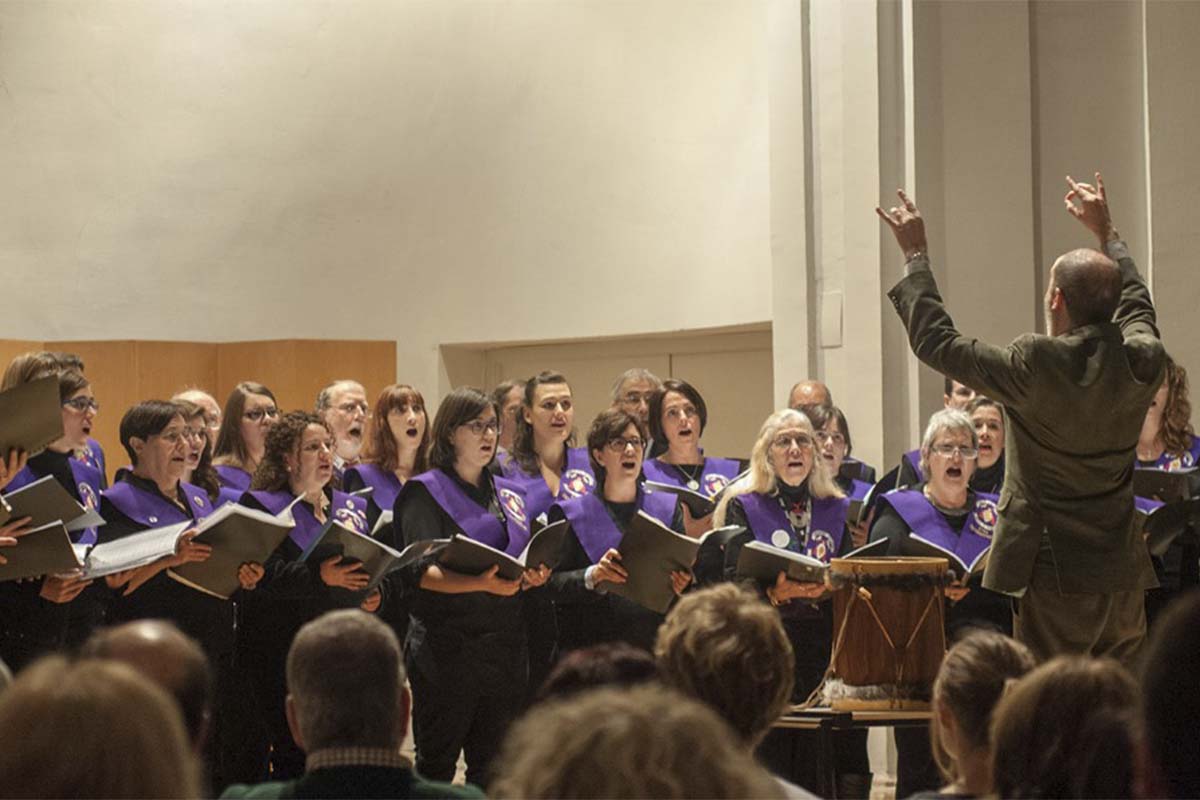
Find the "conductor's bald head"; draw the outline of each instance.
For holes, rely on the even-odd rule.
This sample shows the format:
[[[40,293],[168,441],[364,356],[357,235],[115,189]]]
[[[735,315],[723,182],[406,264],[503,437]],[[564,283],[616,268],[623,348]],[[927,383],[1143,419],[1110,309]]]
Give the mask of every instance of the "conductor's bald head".
[[[206,735],[211,699],[211,676],[206,656],[198,644],[169,622],[157,620],[140,620],[98,631],[84,645],[79,654],[83,657],[107,659],[127,664],[171,694],[179,704],[190,739],[196,748],[202,747]]]
[[[1109,258],[1096,250],[1080,248],[1060,256],[1052,267],[1046,298],[1047,326],[1051,335],[1058,335],[1080,326],[1098,324],[1112,321],[1121,294],[1121,276],[1117,265]]]

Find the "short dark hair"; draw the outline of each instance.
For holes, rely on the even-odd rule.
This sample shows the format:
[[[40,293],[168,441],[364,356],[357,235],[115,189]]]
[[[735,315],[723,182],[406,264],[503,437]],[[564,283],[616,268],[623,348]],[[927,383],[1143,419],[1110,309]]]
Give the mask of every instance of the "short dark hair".
[[[138,438],[144,441],[150,437],[161,433],[177,417],[184,417],[185,413],[182,407],[174,402],[159,400],[149,400],[138,403],[126,411],[121,420],[119,427],[119,438],[133,466],[137,467],[137,456],[131,444],[132,438]]]
[[[1193,589],[1173,602],[1157,621],[1144,660],[1142,679],[1147,743],[1155,779],[1160,785],[1155,788],[1169,798],[1200,797],[1200,772],[1197,768],[1196,743],[1200,736],[1200,691],[1196,684],[1196,675],[1200,673],[1200,590]]]
[[[449,471],[453,469],[456,457],[453,437],[457,428],[477,418],[488,408],[493,408],[499,421],[499,410],[489,396],[476,387],[461,387],[454,390],[442,400],[437,411],[433,425],[429,458],[429,465]]]
[[[649,682],[657,678],[657,665],[651,654],[646,650],[621,642],[612,642],[569,651],[557,662],[537,693],[538,702],[553,698],[563,698],[585,691],[608,686],[617,687],[626,687]]]
[[[944,376],[944,394],[948,396],[952,396],[955,381],[948,376]]]
[[[519,413],[516,418],[513,445],[510,454],[524,472],[535,475],[538,471],[538,458],[534,445],[534,432],[531,424],[524,419],[524,415]],[[550,384],[563,384],[571,387],[564,374],[551,370],[544,370],[524,382],[523,408],[532,409],[537,387]],[[568,447],[574,442],[574,430],[567,439]],[[496,403],[497,414],[500,415],[501,405]]]
[[[524,389],[525,382],[516,380],[505,380],[498,384],[492,389],[491,394],[492,400],[498,407],[502,408],[509,393],[514,389]]]
[[[630,425],[635,426],[644,444],[647,437],[647,429],[640,419],[618,407],[611,407],[600,412],[590,426],[587,438],[587,446],[589,461],[596,479],[598,491],[602,493],[604,483],[606,479],[606,470],[595,458],[594,451],[603,449],[611,439],[621,437]]]
[[[685,381],[673,378],[665,380],[661,387],[652,394],[649,405],[648,419],[650,436],[657,442],[661,441],[665,444],[666,440],[662,426],[663,403],[668,392],[675,392],[683,396],[695,406],[700,420],[700,434],[702,435],[707,423],[707,407],[700,393],[690,384]]]
[[[852,452],[852,441],[846,417],[840,408],[832,405],[820,404],[804,405],[797,409],[807,416],[812,424],[814,431],[822,431],[831,418],[835,420],[839,431],[845,439],[845,456],[850,456]]]
[[[271,390],[261,383],[245,381],[236,385],[228,397],[223,410],[221,425],[213,452],[214,459],[229,456],[235,458],[239,464],[244,464],[249,455],[241,434],[241,423],[245,409],[246,399],[251,395],[267,396],[278,406],[278,402]]]
[[[296,410],[282,415],[268,430],[266,437],[263,457],[252,477],[251,488],[255,490],[278,491],[289,486],[287,467],[285,457],[290,454],[295,455],[298,451],[304,432],[309,425],[317,425],[328,431],[329,427],[322,417],[312,412]]]
[[[1068,252],[1059,258],[1052,271],[1054,287],[1061,291],[1071,323],[1075,326],[1099,324],[1112,321],[1120,298],[1122,281],[1118,267],[1110,258],[1094,250],[1081,248]]]

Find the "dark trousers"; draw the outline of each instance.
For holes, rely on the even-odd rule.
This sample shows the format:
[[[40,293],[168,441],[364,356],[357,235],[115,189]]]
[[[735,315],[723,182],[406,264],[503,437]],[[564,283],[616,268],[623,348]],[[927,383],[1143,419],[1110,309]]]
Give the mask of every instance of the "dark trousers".
[[[1109,593],[1062,593],[1053,588],[1030,585],[1018,602],[1014,623],[1014,637],[1029,647],[1040,662],[1058,655],[1072,654],[1111,657],[1131,668],[1135,667],[1146,638],[1145,593],[1142,589]]]
[[[489,767],[499,748],[509,725],[519,714],[525,701],[524,686],[514,686],[511,692],[495,694],[482,693],[465,684],[447,685],[426,679],[418,669],[410,672],[409,679],[413,697],[413,712],[412,716],[417,772],[427,779],[446,782],[453,780],[460,751],[464,753],[467,765],[466,780],[479,786],[487,786]]]
[[[932,754],[929,726],[919,727],[895,727],[894,732],[897,753],[896,798],[903,799],[920,792],[937,790],[944,783]]]

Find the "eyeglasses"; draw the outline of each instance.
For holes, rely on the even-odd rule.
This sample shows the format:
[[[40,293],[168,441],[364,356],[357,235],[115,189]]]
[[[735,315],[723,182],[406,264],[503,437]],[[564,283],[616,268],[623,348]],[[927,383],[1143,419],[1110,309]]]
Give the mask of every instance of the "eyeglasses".
[[[69,408],[78,413],[85,413],[90,409],[95,412],[99,412],[100,406],[94,398],[84,397],[78,397],[66,401],[62,404],[64,408]]]
[[[965,446],[958,446],[946,444],[936,445],[931,447],[932,452],[947,458],[953,458],[956,454],[960,456],[965,460],[975,460],[978,456],[978,449],[973,447]]]
[[[802,433],[798,434],[783,434],[776,437],[772,442],[772,446],[779,450],[787,450],[794,446],[800,449],[805,450],[812,449],[814,444],[813,438],[807,434]]]
[[[348,402],[337,405],[337,409],[348,415],[355,413],[357,411],[361,411],[361,414],[368,415],[370,410],[368,404],[365,402]]]
[[[816,431],[815,436],[816,440],[822,444],[832,443],[836,447],[844,447],[846,443],[845,437],[839,432]]]
[[[632,447],[638,451],[642,450],[645,443],[640,437],[636,437],[626,438],[619,437],[608,440],[607,447],[614,452],[623,453],[627,448]]]
[[[205,427],[209,430],[215,432],[220,430],[221,424],[219,418],[206,418]]]
[[[176,429],[153,435],[151,438],[156,437],[166,442],[172,446],[175,446],[184,441],[189,437],[188,431],[181,429]]]
[[[206,438],[206,427],[197,428],[189,427],[183,432],[183,436],[189,439],[198,440]]]
[[[467,428],[470,432],[476,436],[482,436],[489,431],[494,434],[498,434],[500,427],[499,419],[494,418],[486,421],[478,419],[465,423],[461,426]]]
[[[264,418],[275,419],[279,413],[277,408],[272,407],[258,408],[243,413],[245,418],[254,422],[261,422]]]
[[[698,418],[699,413],[695,406],[689,405],[684,406],[678,406],[672,407],[666,410],[666,416],[671,419]]]

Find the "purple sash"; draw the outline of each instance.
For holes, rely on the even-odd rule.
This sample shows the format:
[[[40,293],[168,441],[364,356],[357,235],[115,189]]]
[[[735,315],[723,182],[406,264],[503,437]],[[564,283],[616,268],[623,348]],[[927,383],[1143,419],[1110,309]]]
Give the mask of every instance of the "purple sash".
[[[921,492],[916,490],[896,490],[883,495],[888,504],[897,512],[913,532],[953,553],[968,565],[987,547],[991,545],[993,531],[998,520],[997,495],[975,492],[975,505],[961,533],[956,533],[945,518]]]
[[[216,465],[215,469],[218,475],[221,486],[239,490],[243,492],[250,490],[252,476],[246,471],[240,468],[228,465]]]
[[[451,516],[469,538],[514,556],[520,555],[530,538],[529,521],[524,486],[518,482],[502,478],[492,478],[498,502],[507,523],[503,527],[490,510],[480,505],[468,496],[453,478],[440,469],[432,469],[409,480],[423,485],[438,505]]]
[[[379,509],[388,511],[392,510],[402,485],[396,475],[389,470],[385,470],[374,464],[363,463],[346,470],[345,475],[353,473],[358,475],[366,486],[372,489],[371,499]]]
[[[1171,454],[1165,453],[1153,464],[1155,468],[1171,471],[1190,468],[1200,464],[1200,437],[1193,436],[1190,449],[1180,454]]]
[[[364,534],[368,533],[366,517],[366,503],[364,498],[352,496],[338,490],[333,490],[329,507],[330,517],[348,528]],[[288,537],[304,552],[325,528],[325,524],[317,519],[311,506],[302,502],[293,507],[293,518],[296,523]],[[271,513],[277,515],[285,509],[295,498],[288,489],[272,492],[257,490],[247,493]]]
[[[594,493],[596,485],[596,480],[587,455],[586,448],[574,448],[566,450],[566,460],[557,496],[552,495],[549,488],[541,474],[531,475],[522,471],[515,461],[511,461],[511,475],[507,470],[504,478],[519,484],[524,491],[526,506],[531,517],[535,518],[546,511],[557,501],[564,501]]]
[[[909,465],[916,477],[916,483],[921,483],[925,482],[926,478],[920,465],[921,457],[921,452],[919,448],[908,452],[903,455],[903,458]]]
[[[595,492],[556,504],[570,523],[577,539],[594,564],[610,549],[619,547],[623,534],[607,511],[601,498]],[[643,492],[639,486],[637,498],[637,508],[656,518],[670,528],[674,518],[677,499],[674,495],[664,492]]]
[[[745,493],[737,496],[745,512],[751,531],[757,540],[784,549],[799,552],[827,563],[841,550],[849,499],[835,497],[811,499],[811,516],[809,533],[802,552],[799,543],[799,538],[777,497],[760,493]]]
[[[104,453],[102,447],[98,441],[89,437],[85,446],[82,450],[76,452],[75,459],[87,465],[104,476],[106,467]]]
[[[65,487],[69,493],[75,494],[85,509],[99,509],[102,489],[102,473],[79,458],[69,458],[68,462],[73,476],[74,487]],[[31,468],[26,466],[14,478],[5,489],[4,493],[9,493],[32,483],[45,476],[35,474]],[[90,527],[72,534],[74,543],[88,545],[95,544],[97,540],[97,532],[95,528]]]
[[[702,493],[711,498],[717,495],[736,477],[741,473],[739,462],[731,459],[715,458],[705,458],[700,473],[699,488],[694,490]],[[664,462],[659,458],[646,460],[643,464],[643,472],[647,480],[688,488],[686,480],[678,468]]]
[[[185,482],[179,483],[189,507],[190,516],[173,503],[158,495],[144,491],[127,481],[121,481],[101,493],[114,507],[130,519],[147,528],[156,528],[191,520],[198,521],[213,511],[212,504],[203,489]]]
[[[850,490],[848,496],[850,500],[863,500],[872,488],[872,484],[852,478]]]

